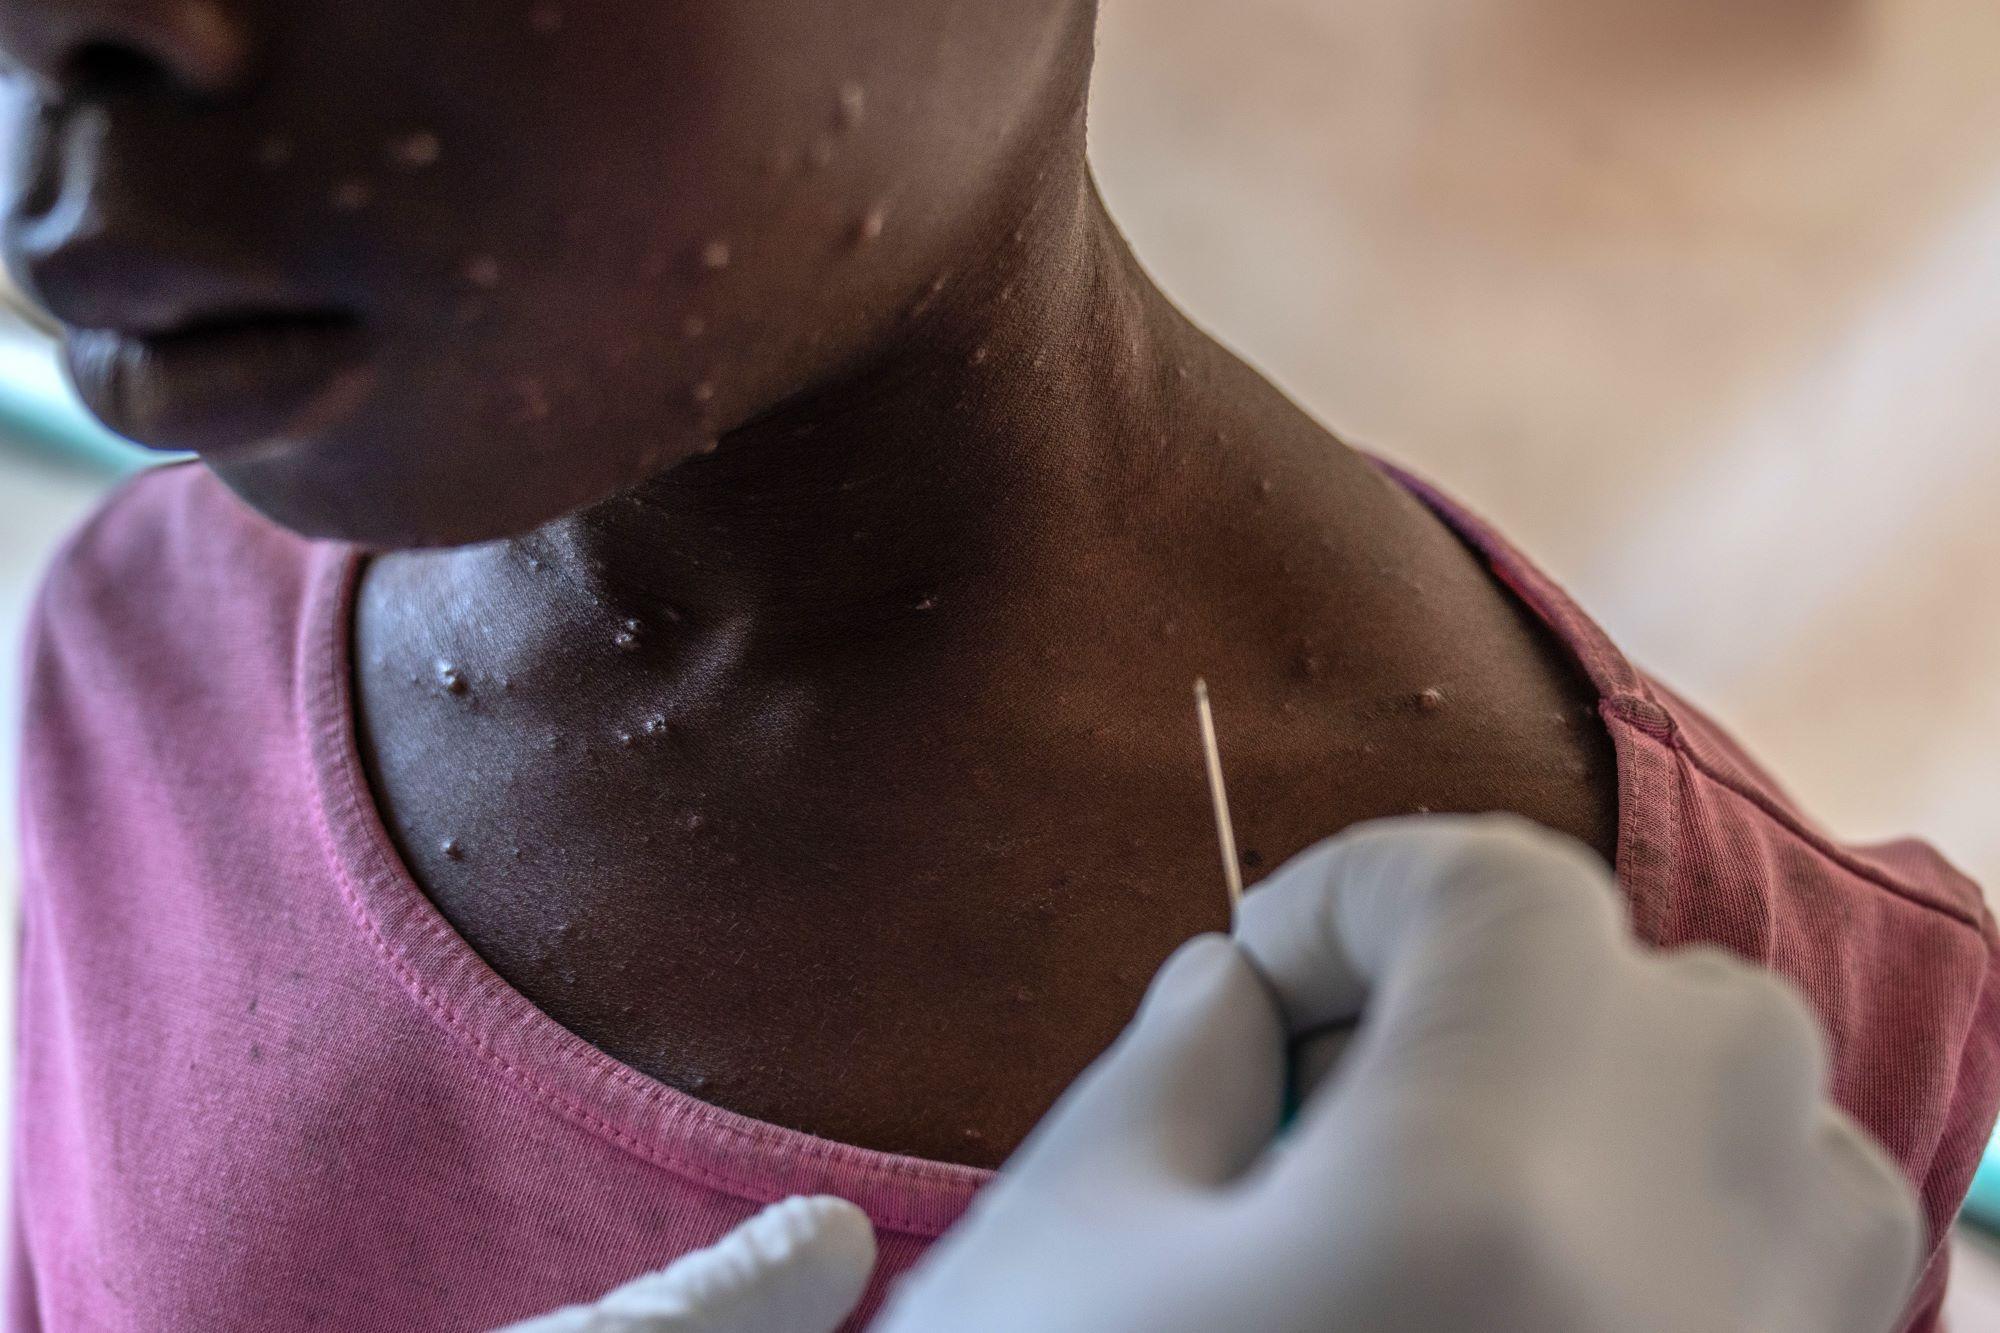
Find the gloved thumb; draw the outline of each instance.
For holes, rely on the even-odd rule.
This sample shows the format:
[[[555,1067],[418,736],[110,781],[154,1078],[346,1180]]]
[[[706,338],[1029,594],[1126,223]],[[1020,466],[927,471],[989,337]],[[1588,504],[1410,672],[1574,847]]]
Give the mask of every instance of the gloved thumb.
[[[1291,860],[1245,899],[1236,940],[1274,991],[1294,1039],[1353,1023],[1386,992],[1404,991],[1434,1009],[1441,993],[1464,993],[1466,978],[1482,968],[1531,977],[1557,967],[1581,949],[1595,953],[1625,929],[1610,869],[1580,844],[1512,816],[1481,815],[1384,819],[1352,828]],[[1490,997],[1473,992],[1468,1002],[1491,1011]]]
[[[1049,1189],[1090,1190],[1109,1183],[1214,1186],[1238,1174],[1268,1143],[1282,1108],[1285,1074],[1284,1030],[1273,996],[1240,951],[1226,938],[1209,934],[1190,941],[1168,960],[1155,977],[1137,1016],[1117,1042],[1077,1081],[1008,1166],[1007,1177]]]
[[[1381,1099],[1397,1087],[1424,1082],[1467,1087],[1467,1069],[1525,1069],[1595,994],[1594,984],[1631,945],[1611,870],[1580,844],[1513,817],[1486,815],[1383,820],[1357,827],[1295,858],[1244,901],[1237,942],[1271,987],[1294,1037],[1315,1063],[1297,1070],[1306,1097],[1292,1139],[1298,1160],[1339,1157],[1332,1147],[1350,1135],[1351,1098]],[[1358,1071],[1386,1059],[1394,1077],[1366,1077]],[[1341,1061],[1329,1079],[1329,1056]]]
[[[685,1256],[667,1268],[617,1288],[592,1305],[572,1307],[510,1327],[500,1333],[831,1333],[857,1306],[874,1268],[877,1250],[871,1223],[859,1208],[843,1199],[823,1197],[792,1197],[766,1209],[708,1248]]]

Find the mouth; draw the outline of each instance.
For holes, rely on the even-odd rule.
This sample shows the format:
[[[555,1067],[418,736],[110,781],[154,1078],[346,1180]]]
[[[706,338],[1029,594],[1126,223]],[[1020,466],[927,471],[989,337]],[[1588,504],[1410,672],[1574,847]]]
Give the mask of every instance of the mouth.
[[[357,408],[372,380],[368,341],[358,320],[337,311],[249,311],[209,313],[157,328],[71,328],[64,347],[65,368],[84,403],[112,430],[150,448],[193,451],[213,459],[305,439]]]

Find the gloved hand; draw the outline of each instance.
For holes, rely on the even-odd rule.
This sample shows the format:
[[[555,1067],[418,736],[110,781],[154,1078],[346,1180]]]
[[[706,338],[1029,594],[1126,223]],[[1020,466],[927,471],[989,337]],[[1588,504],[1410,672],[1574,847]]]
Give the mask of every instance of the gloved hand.
[[[1711,951],[1647,955],[1630,938],[1605,868],[1579,846],[1508,819],[1427,819],[1370,825],[1303,854],[1246,899],[1236,943],[1214,936],[1191,941],[1160,972],[1133,1026],[1063,1099],[969,1216],[902,1288],[876,1333],[1048,1333],[1385,1330],[1887,1333],[1914,1279],[1921,1232],[1913,1195],[1884,1155],[1825,1099],[1822,1042],[1804,1006],[1783,983]],[[1362,1025],[1337,1066],[1275,1147],[1290,1038],[1354,1022]]]
[[[876,1262],[873,1228],[859,1208],[835,1197],[795,1197],[769,1207],[708,1249],[689,1254],[667,1268],[615,1289],[593,1305],[572,1307],[507,1327],[499,1333],[831,1333],[859,1302]]]

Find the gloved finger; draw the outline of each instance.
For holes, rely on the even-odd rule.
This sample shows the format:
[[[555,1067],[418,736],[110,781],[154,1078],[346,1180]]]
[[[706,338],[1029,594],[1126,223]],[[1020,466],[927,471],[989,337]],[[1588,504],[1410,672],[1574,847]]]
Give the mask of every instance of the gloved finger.
[[[1275,1130],[1282,1104],[1286,1056],[1284,1034],[1272,996],[1238,949],[1225,937],[1210,935],[1192,940],[1173,955],[1157,974],[1133,1022],[1115,1044],[1072,1086],[1009,1164],[1006,1175],[1023,1188],[1080,1191],[1099,1189],[1112,1180],[1159,1185],[1209,1186],[1233,1178],[1257,1155]]]
[[[1921,1273],[1926,1228],[1916,1194],[1896,1164],[1866,1131],[1835,1106],[1823,1104],[1814,1133],[1813,1176],[1815,1196],[1806,1207],[1814,1226],[1807,1249],[1824,1260],[1824,1271],[1805,1286],[1804,1299],[1818,1303],[1794,1326],[1828,1330],[1832,1333],[1873,1333],[1893,1327]]]
[[[1557,1070],[1585,1054],[1608,979],[1634,959],[1607,869],[1581,846],[1515,819],[1483,817],[1386,821],[1362,827],[1317,848],[1274,876],[1245,902],[1237,937],[1276,993],[1294,1032],[1317,1030],[1366,1011],[1341,1066],[1303,1109],[1291,1135],[1281,1174],[1303,1182],[1341,1160],[1351,1114],[1346,1095],[1403,1100],[1414,1110],[1443,1095],[1535,1100],[1563,1082]],[[1379,1105],[1378,1123],[1393,1124],[1398,1111]]]
[[[1689,1039],[1698,1039],[1709,1052],[1711,1075],[1726,1092],[1730,1115],[1719,1127],[1715,1149],[1726,1172],[1746,1174],[1794,1169],[1795,1159],[1809,1151],[1812,1132],[1825,1109],[1829,1062],[1824,1035],[1804,996],[1786,980],[1710,945],[1650,955],[1640,961],[1640,975],[1667,988],[1662,996]]]
[[[876,1248],[872,1226],[861,1209],[843,1199],[823,1197],[794,1197],[768,1207],[710,1247],[685,1256],[667,1268],[617,1288],[593,1305],[573,1307],[510,1327],[502,1333],[831,1333],[858,1305],[875,1266]]]
[[[1289,1030],[1295,1037],[1355,1022],[1373,990],[1390,980],[1410,980],[1410,967],[1460,964],[1475,950],[1439,947],[1496,938],[1507,941],[1507,960],[1522,968],[1561,958],[1580,941],[1599,951],[1622,928],[1615,888],[1604,865],[1579,844],[1510,816],[1423,817],[1362,824],[1303,853],[1282,867],[1244,900],[1235,936],[1277,997]]]

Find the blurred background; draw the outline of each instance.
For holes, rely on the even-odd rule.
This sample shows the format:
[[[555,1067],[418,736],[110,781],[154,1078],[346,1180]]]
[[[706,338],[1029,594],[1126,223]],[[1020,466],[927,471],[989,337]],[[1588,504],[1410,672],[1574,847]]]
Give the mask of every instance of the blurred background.
[[[2000,879],[2000,182],[2000,5],[1970,0],[1107,0],[1093,142],[1105,192],[1150,267],[1193,314],[1347,438],[1407,463],[1481,510],[1568,586],[1636,659],[1719,715],[1843,839],[1921,833],[1989,887]],[[0,319],[0,712],[16,726],[18,628],[36,569],[121,468],[131,466],[66,403],[43,336],[16,316]],[[2000,1265],[1968,1234],[1954,1287],[1957,1328],[2000,1329]],[[0,734],[0,802],[13,811],[12,734]],[[0,885],[16,873],[11,819],[0,839]]]

